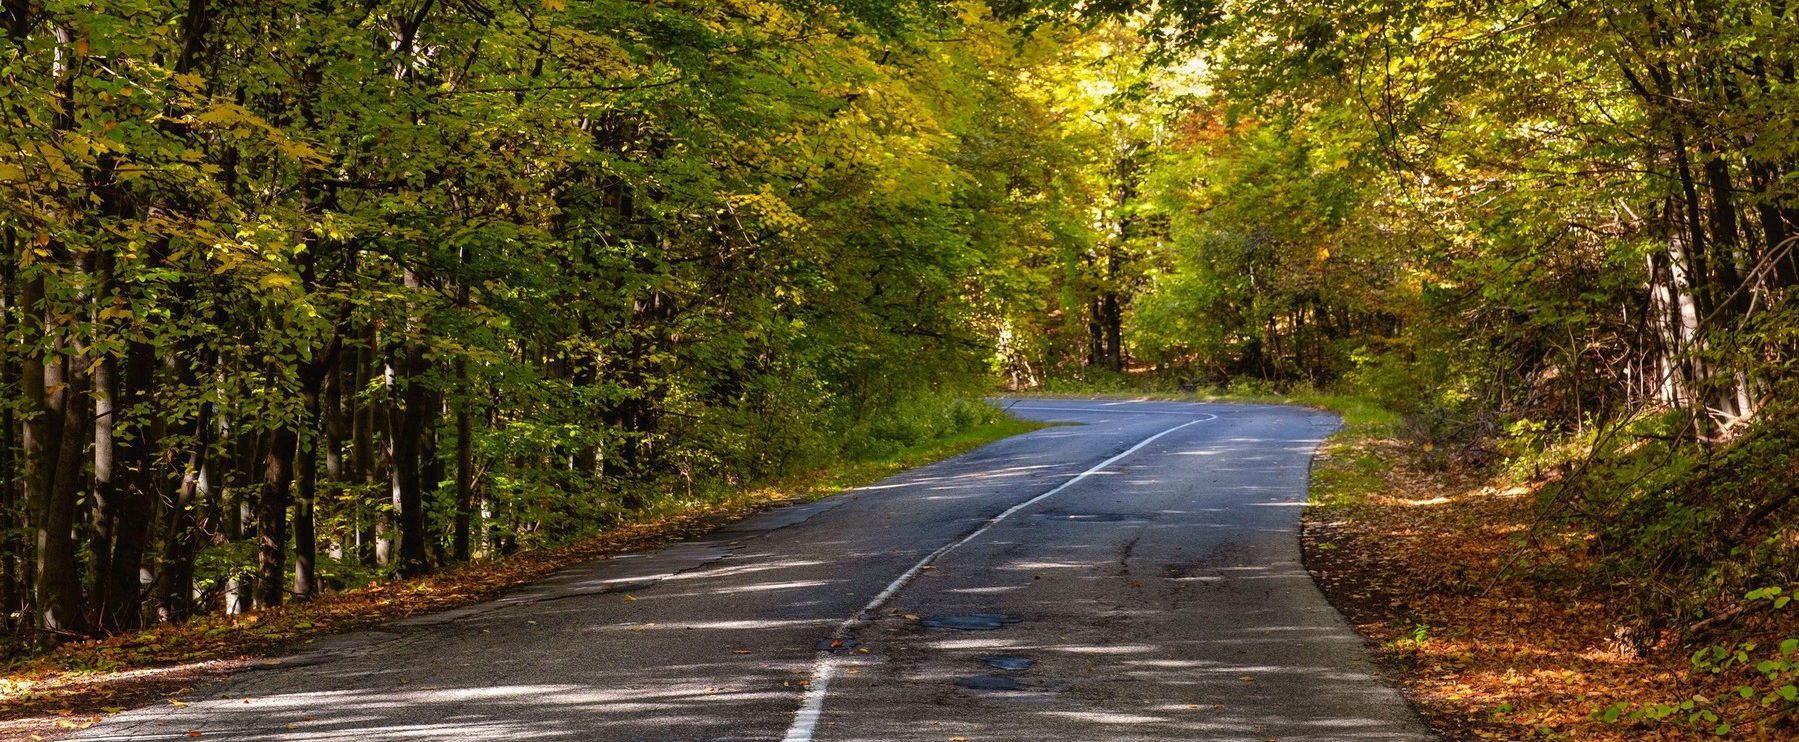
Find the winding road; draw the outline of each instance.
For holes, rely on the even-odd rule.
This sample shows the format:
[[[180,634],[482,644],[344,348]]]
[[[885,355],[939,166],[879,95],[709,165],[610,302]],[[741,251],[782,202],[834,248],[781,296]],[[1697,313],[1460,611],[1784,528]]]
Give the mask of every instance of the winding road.
[[[1029,399],[998,402],[1022,418],[1080,423],[1037,430],[819,502],[769,511],[696,541],[581,565],[494,602],[334,638],[171,703],[119,714],[76,737],[89,740],[279,740],[930,741],[1425,741],[1434,739],[1397,692],[1376,676],[1359,638],[1321,596],[1300,564],[1298,527],[1313,449],[1338,424],[1332,415],[1292,406]]]

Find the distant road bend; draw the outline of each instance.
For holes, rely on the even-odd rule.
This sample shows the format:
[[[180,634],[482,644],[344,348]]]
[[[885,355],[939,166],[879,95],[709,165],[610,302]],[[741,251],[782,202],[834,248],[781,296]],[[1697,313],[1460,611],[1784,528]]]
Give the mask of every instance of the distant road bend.
[[[696,541],[576,567],[498,601],[322,641],[308,651],[200,690],[184,701],[121,713],[77,737],[93,740],[285,740],[928,741],[1014,741],[1423,742],[1433,739],[1400,696],[1373,674],[1360,640],[1319,594],[1301,566],[1297,533],[1313,449],[1337,424],[1329,414],[1292,406],[1028,399],[1000,402],[1021,418],[1076,422],[1019,436],[819,502],[767,512]]]

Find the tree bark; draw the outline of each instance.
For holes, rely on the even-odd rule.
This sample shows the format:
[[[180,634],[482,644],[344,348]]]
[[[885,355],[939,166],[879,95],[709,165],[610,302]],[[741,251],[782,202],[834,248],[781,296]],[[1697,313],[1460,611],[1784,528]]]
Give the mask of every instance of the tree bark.
[[[108,561],[106,610],[101,613],[104,630],[115,632],[142,626],[142,568],[148,542],[153,503],[161,487],[155,465],[157,445],[157,426],[152,423],[151,392],[156,368],[154,347],[148,343],[134,341],[128,344],[124,379],[120,380],[119,406],[114,410],[128,412],[137,423],[125,443],[116,447],[116,461],[127,465],[123,475],[124,487],[115,491],[112,553]]]
[[[470,557],[470,544],[473,513],[473,461],[472,430],[470,404],[458,405],[455,417],[456,437],[456,477],[455,484],[456,506],[452,545],[452,558],[458,562],[467,562]]]
[[[199,495],[210,485],[209,450],[213,435],[212,404],[202,404],[194,424],[195,443],[189,454],[173,499],[164,507],[161,542],[157,558],[156,582],[153,587],[158,619],[165,622],[179,622],[190,616],[193,610],[193,555],[199,525],[193,513]]]
[[[111,564],[114,526],[118,522],[117,503],[122,494],[116,480],[114,427],[119,415],[116,399],[117,386],[116,361],[107,354],[102,354],[93,361],[91,376],[93,389],[94,427],[92,461],[92,487],[89,511],[88,566],[88,595],[95,608],[96,630],[109,633],[112,629],[110,618],[116,611],[110,591]]]
[[[300,449],[296,456],[297,476],[297,490],[293,513],[295,564],[293,591],[296,600],[307,600],[316,595],[318,589],[316,565],[317,545],[315,514],[316,509],[317,461],[318,442],[314,441]]]
[[[273,432],[270,447],[264,458],[261,497],[256,509],[257,540],[258,544],[257,575],[254,593],[256,605],[263,607],[278,606],[283,600],[285,584],[285,554],[287,543],[287,513],[291,498],[290,492],[298,435],[294,427],[283,425]]]
[[[55,481],[62,429],[61,403],[54,400],[49,389],[62,384],[61,359],[48,357],[40,351],[29,354],[21,365],[21,467],[24,497],[33,544],[33,603],[39,628],[54,637],[85,634],[87,630],[75,563],[75,546],[72,536],[75,503],[72,497],[58,497],[60,490]],[[21,292],[21,312],[45,336],[55,331],[45,313],[45,281],[41,275],[25,279]],[[54,396],[64,398],[71,393],[64,388]]]
[[[422,360],[421,348],[409,341],[389,358],[388,373],[390,397],[393,401],[389,414],[388,450],[391,461],[390,489],[397,528],[399,532],[397,562],[400,574],[409,576],[422,573],[427,566],[420,455],[428,398],[423,383],[414,376]]]
[[[425,429],[433,409],[430,392],[420,377],[424,370],[423,348],[412,336],[421,330],[422,319],[414,311],[408,316],[404,334],[397,348],[389,352],[386,376],[390,401],[388,435],[388,450],[391,468],[390,487],[399,533],[398,566],[400,574],[409,576],[423,573],[428,567],[421,459]],[[410,293],[422,290],[422,281],[415,270],[406,268],[402,284]]]
[[[319,450],[325,443],[321,419],[327,412],[320,403],[328,378],[336,366],[341,333],[336,331],[319,352],[319,357],[301,364],[301,397],[306,438],[296,455],[298,486],[297,498],[293,504],[295,563],[294,591],[297,598],[308,599],[315,595],[318,589],[316,566],[317,544],[315,515]]]

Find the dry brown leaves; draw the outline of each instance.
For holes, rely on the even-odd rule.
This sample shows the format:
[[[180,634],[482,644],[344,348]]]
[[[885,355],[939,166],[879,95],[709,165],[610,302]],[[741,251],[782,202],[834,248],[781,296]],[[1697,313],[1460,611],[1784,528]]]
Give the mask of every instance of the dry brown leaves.
[[[1422,472],[1406,467],[1403,445],[1390,439],[1345,442],[1318,462],[1321,473],[1369,455],[1391,463],[1376,483],[1362,482],[1308,511],[1305,526],[1306,564],[1332,601],[1378,649],[1383,665],[1432,724],[1452,740],[1666,740],[1695,738],[1671,729],[1647,729],[1598,722],[1589,715],[1615,702],[1668,701],[1691,697],[1697,688],[1681,652],[1638,657],[1626,651],[1616,637],[1623,618],[1618,599],[1582,580],[1583,555],[1534,539],[1535,493],[1525,489],[1501,490],[1466,474]]]

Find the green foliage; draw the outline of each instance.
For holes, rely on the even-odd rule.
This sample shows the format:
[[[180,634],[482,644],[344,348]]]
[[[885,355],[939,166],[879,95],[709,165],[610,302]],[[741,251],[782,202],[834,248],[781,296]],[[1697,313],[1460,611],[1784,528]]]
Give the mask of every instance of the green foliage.
[[[1595,546],[1616,579],[1648,577],[1642,610],[1654,628],[1703,620],[1711,614],[1732,610],[1737,598],[1767,580],[1799,580],[1799,555],[1792,542],[1793,516],[1781,507],[1793,497],[1791,473],[1799,463],[1799,419],[1787,404],[1771,407],[1727,446],[1711,450],[1679,435],[1691,420],[1673,412],[1637,418],[1583,447],[1589,458],[1561,465],[1572,477],[1567,495],[1593,516],[1599,539]]]
[[[1787,638],[1767,647],[1753,640],[1709,645],[1693,651],[1690,660],[1694,672],[1741,680],[1726,696],[1714,699],[1702,695],[1681,701],[1643,704],[1616,703],[1594,713],[1596,718],[1608,723],[1671,724],[1718,736],[1729,736],[1733,731],[1772,727],[1780,719],[1799,711],[1799,638]],[[1769,586],[1745,593],[1746,609],[1768,612],[1783,611],[1799,593]]]
[[[158,577],[135,616],[88,616],[104,630],[219,607],[223,582],[256,578],[263,602],[279,601],[297,560],[327,589],[459,559],[563,543],[643,511],[848,457],[886,457],[993,420],[976,398],[990,386],[998,331],[1035,288],[1034,261],[1063,249],[1088,199],[1059,166],[1081,155],[1067,114],[1035,78],[1074,84],[1064,36],[1025,37],[977,3],[558,1],[517,5],[294,2],[206,7],[154,0],[110,6],[24,2],[0,36],[0,242],[9,257],[0,280],[9,396],[0,477],[32,482],[0,510],[7,522],[80,537],[43,553],[69,580],[4,592],[19,612],[68,599],[107,605],[112,553],[142,560]],[[114,443],[75,452],[82,484],[24,475],[54,469],[60,450],[38,450],[39,423]],[[109,456],[133,479],[105,492],[85,492]],[[308,543],[290,543],[282,523],[317,527]],[[87,416],[110,393],[126,406],[110,417]],[[8,585],[22,587],[33,566],[19,560]],[[203,606],[186,605],[190,579],[200,583]],[[31,557],[18,538],[0,549]]]
[[[1134,257],[1142,280],[1131,284],[1122,324],[1130,369],[1155,381],[1101,379],[1095,388],[1228,388],[1255,393],[1304,385],[1368,399],[1405,417],[1395,429],[1429,466],[1481,468],[1544,493],[1518,566],[1540,572],[1568,567],[1534,550],[1545,543],[1566,548],[1619,609],[1620,635],[1639,649],[1715,641],[1707,632],[1748,632],[1727,621],[1753,587],[1799,581],[1794,385],[1799,321],[1799,145],[1795,8],[1754,2],[1486,3],[1350,0],[1320,2],[1117,2],[1007,4],[1027,24],[1072,17],[1139,28],[1146,66],[1133,111],[1161,149],[1143,168],[1130,203],[1155,226]],[[1069,369],[1104,331],[1081,293],[1065,290],[1056,315],[1064,362],[1043,375],[1093,380],[1096,358]],[[1702,702],[1668,712],[1732,735],[1753,729]],[[1758,719],[1791,727],[1793,708],[1774,702]]]

